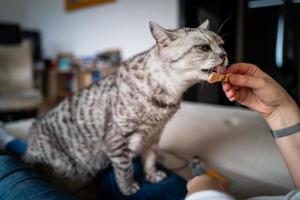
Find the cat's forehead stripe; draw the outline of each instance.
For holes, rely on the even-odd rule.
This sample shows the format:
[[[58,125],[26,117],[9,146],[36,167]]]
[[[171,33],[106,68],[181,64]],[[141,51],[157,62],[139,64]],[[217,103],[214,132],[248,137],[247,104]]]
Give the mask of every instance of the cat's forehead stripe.
[[[210,43],[212,39],[210,36],[203,34],[201,34],[197,33],[196,37],[194,39],[195,42],[200,43],[204,43],[202,42],[206,43]]]
[[[211,43],[212,41],[216,41],[218,43],[223,43],[223,40],[221,38],[214,34],[210,33],[211,34],[207,33],[209,34],[203,34],[200,36],[202,40],[204,40],[206,42]]]
[[[218,43],[223,43],[223,40],[218,36],[212,32],[195,28],[185,28],[183,29],[182,29],[186,35],[195,35],[193,36],[192,36],[196,42],[204,42],[211,43],[212,41],[216,41]]]
[[[202,38],[207,42],[209,42],[213,39],[208,35],[202,35]]]

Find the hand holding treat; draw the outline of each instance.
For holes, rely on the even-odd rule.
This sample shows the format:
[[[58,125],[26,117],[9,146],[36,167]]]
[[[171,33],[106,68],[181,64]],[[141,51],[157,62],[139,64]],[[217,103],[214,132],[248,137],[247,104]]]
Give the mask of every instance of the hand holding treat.
[[[245,106],[260,113],[267,121],[274,130],[280,129],[285,127],[279,127],[280,123],[283,122],[290,121],[287,119],[293,116],[291,113],[295,113],[295,110],[299,110],[299,108],[295,102],[283,88],[271,77],[256,66],[252,64],[242,63],[238,63],[230,66],[226,71],[226,73],[232,73],[228,82],[223,83],[223,89],[227,97],[231,101],[236,101]],[[296,119],[289,123],[298,123],[298,117],[293,117]],[[283,114],[283,111],[288,113]],[[292,124],[288,124],[287,126]]]

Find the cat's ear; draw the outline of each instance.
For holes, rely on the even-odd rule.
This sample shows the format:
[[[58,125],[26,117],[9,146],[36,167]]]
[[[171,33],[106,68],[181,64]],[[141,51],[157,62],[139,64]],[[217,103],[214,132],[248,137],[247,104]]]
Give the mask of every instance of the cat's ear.
[[[173,40],[177,38],[177,34],[173,31],[168,30],[153,22],[149,22],[150,29],[153,36],[156,41],[157,45],[160,47],[164,47],[168,46],[169,43]]]
[[[197,28],[202,29],[209,29],[209,20],[207,19]]]

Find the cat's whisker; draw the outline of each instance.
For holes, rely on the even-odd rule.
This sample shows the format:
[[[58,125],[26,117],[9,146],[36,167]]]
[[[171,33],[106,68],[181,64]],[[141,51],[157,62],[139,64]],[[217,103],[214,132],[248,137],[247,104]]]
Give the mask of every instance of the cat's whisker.
[[[230,16],[226,18],[219,28],[217,32],[219,34],[220,31],[226,22],[230,20],[229,19],[232,17]]]

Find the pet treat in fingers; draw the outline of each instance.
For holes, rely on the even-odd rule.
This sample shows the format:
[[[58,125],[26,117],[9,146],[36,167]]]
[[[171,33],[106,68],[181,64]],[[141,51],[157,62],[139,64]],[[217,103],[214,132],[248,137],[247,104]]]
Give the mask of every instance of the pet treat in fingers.
[[[211,83],[213,83],[221,81],[228,82],[229,76],[232,74],[228,73],[230,74],[222,74],[214,72],[210,74],[208,78],[208,82]]]

